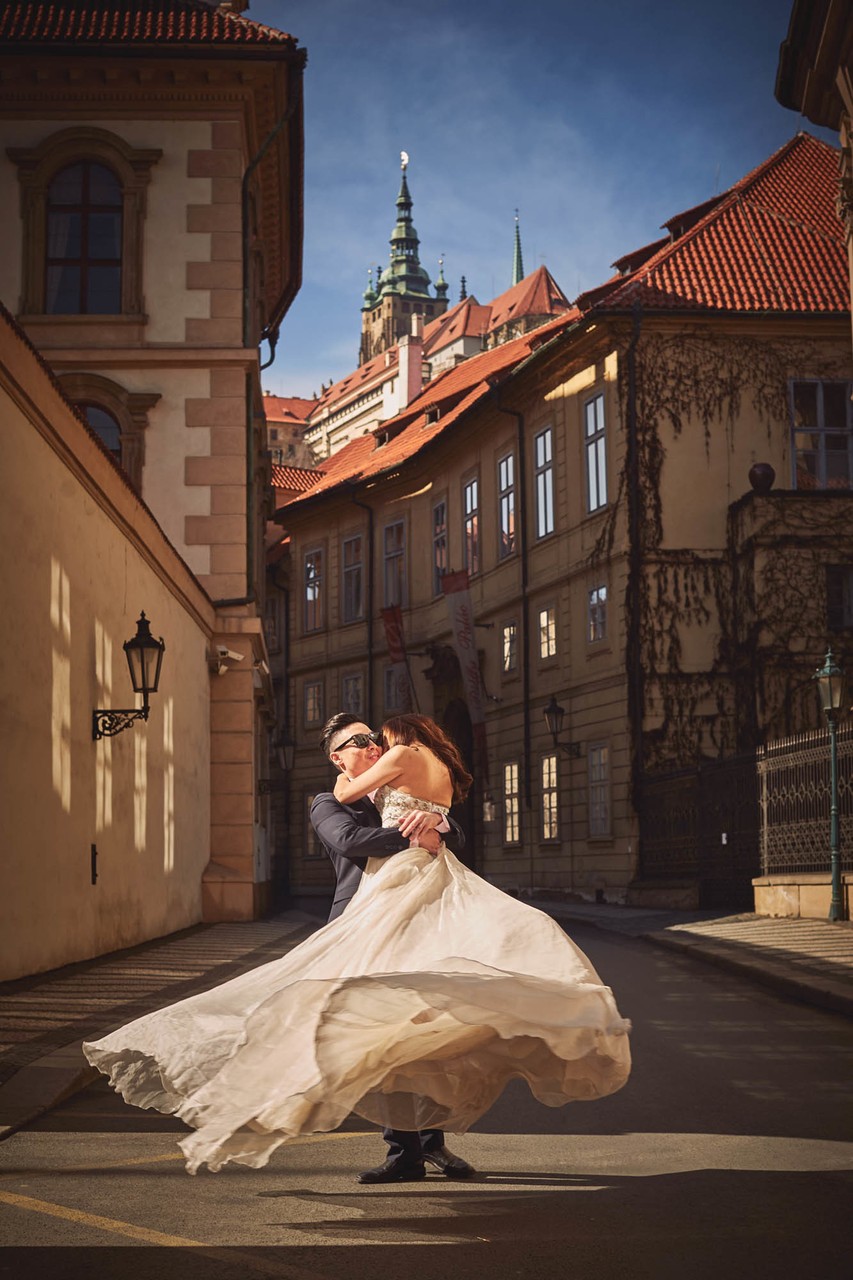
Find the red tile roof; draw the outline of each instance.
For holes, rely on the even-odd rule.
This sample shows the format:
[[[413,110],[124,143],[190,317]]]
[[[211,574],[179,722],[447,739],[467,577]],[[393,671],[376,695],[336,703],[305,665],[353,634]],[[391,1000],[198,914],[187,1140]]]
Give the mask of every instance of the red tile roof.
[[[622,309],[638,304],[648,308],[737,312],[844,313],[849,310],[849,282],[844,226],[835,208],[838,188],[838,151],[804,132],[799,134],[726,192],[665,224],[678,235],[637,268],[621,286],[598,298],[594,289],[577,301],[586,308]]]
[[[475,297],[469,296],[459,302],[441,316],[437,317],[426,326],[424,332],[424,353],[428,356],[439,350],[451,342],[463,337],[478,337],[487,333],[490,327],[491,313],[491,305],[480,305]]]
[[[317,483],[287,503],[288,510],[317,495],[391,471],[418,453],[426,444],[445,431],[470,408],[493,390],[494,385],[522,362],[543,342],[577,320],[581,313],[574,308],[570,313],[518,338],[483,352],[446,371],[426,386],[420,395],[397,417],[383,423],[372,432],[356,438],[324,460],[325,473]]]
[[[317,481],[322,472],[322,468],[305,468],[288,466],[272,463],[272,484],[274,488],[301,491],[311,488]]]
[[[215,44],[295,47],[297,42],[293,36],[231,12],[214,8],[200,0],[68,0],[49,3],[44,0],[7,0],[0,10],[0,42],[7,46],[16,44],[31,47],[48,43],[50,47],[98,45],[99,49],[113,45],[197,45]]]
[[[522,316],[556,315],[570,310],[570,303],[545,266],[540,267],[492,301],[489,331],[492,332],[507,323]]]
[[[263,403],[265,415],[268,422],[305,422],[318,403],[315,399],[295,397],[286,398],[264,394]]]

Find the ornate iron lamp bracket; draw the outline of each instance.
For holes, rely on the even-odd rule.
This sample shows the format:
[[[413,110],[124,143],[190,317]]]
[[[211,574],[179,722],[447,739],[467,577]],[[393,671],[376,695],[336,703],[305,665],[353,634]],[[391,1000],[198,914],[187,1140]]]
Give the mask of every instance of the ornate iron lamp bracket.
[[[131,726],[137,719],[147,721],[149,713],[149,706],[136,709],[94,709],[93,714],[93,740],[115,736]]]

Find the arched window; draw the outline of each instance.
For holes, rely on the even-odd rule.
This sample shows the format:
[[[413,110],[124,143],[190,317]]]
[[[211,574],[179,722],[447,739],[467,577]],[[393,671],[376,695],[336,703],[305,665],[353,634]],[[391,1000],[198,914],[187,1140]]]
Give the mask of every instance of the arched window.
[[[91,161],[83,161],[61,169],[50,181],[46,195],[47,232],[45,246],[45,284],[44,311],[48,314],[121,314],[123,192],[120,181],[110,168]]]
[[[33,148],[7,148],[7,154],[18,169],[22,193],[22,263],[20,317],[29,324],[39,324],[45,317],[110,316],[110,325],[120,324],[127,335],[135,325],[141,341],[145,322],[143,291],[143,252],[146,193],[152,169],[162,155],[161,150],[135,148],[111,131],[80,125],[49,136]]]
[[[109,379],[97,374],[84,372],[69,372],[60,375],[59,381],[66,396],[83,414],[91,427],[120,464],[137,492],[141,493],[145,455],[145,436],[149,414],[160,399],[160,393],[131,392]]]
[[[122,433],[121,428],[116,418],[101,406],[93,404],[79,404],[78,406],[82,411],[89,425],[99,437],[104,445],[116,458],[120,463],[122,460]]]

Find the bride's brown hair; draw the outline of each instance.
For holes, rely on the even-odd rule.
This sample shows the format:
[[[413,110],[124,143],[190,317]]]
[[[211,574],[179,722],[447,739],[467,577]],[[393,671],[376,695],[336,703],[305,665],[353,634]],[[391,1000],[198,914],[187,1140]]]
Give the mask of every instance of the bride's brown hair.
[[[454,804],[466,798],[473,780],[465,766],[459,751],[453,742],[448,738],[434,721],[424,716],[410,713],[389,718],[382,726],[383,737],[386,748],[398,744],[411,746],[418,743],[427,746],[447,768],[451,777]]]

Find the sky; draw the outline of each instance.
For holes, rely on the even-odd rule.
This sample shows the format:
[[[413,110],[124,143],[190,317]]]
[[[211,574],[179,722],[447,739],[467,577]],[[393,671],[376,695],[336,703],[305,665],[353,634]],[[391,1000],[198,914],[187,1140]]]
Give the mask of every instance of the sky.
[[[610,277],[613,260],[659,237],[663,221],[731,186],[802,128],[836,145],[838,138],[778,104],[773,96],[779,47],[787,32],[792,0],[427,0],[416,6],[392,0],[252,0],[246,16],[290,32],[309,53],[305,76],[305,232],[302,288],[283,323],[275,361],[262,375],[265,392],[308,397],[357,367],[362,300],[369,266],[387,264],[403,150],[409,153],[408,179],[422,262],[434,282],[442,256],[451,305],[458,300],[462,274],[470,294],[486,303],[511,285],[515,211],[519,215],[525,274],[544,263],[569,299]]]

